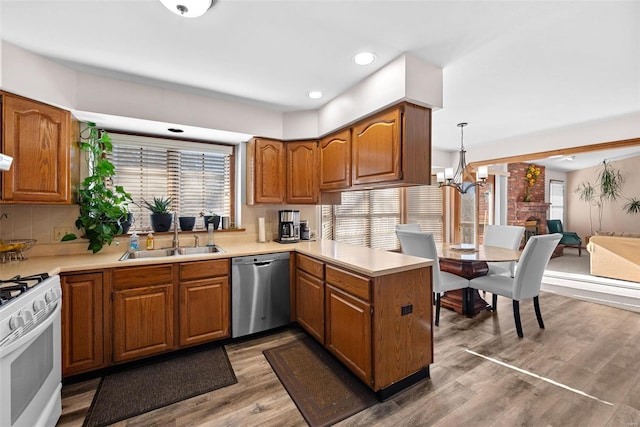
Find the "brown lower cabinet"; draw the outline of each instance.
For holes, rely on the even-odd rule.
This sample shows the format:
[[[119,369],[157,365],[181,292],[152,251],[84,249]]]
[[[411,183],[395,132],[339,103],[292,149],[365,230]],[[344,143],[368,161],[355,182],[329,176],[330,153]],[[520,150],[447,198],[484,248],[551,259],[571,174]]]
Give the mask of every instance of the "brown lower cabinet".
[[[428,368],[433,361],[432,315],[431,295],[432,289],[430,267],[372,277],[364,276],[309,256],[297,254],[296,293],[297,322],[376,392],[380,391]],[[317,297],[318,289],[324,288],[324,298]],[[310,295],[314,296],[309,300],[303,300]],[[317,311],[323,314],[317,319]]]
[[[228,274],[229,274],[229,260],[222,260],[200,261],[180,264],[180,279],[179,288],[180,292],[179,315],[180,328],[179,335],[179,342],[180,346],[192,345],[228,337],[230,333],[229,308],[230,294]]]
[[[212,260],[113,268],[91,272],[65,273],[61,275],[63,297],[62,312],[62,360],[64,377],[96,370],[110,365],[150,356],[184,347],[230,337],[230,310],[229,259]]]
[[[103,302],[103,272],[93,272],[92,273],[70,274],[61,274],[62,296],[62,376],[74,375],[104,367]]]
[[[113,274],[112,317],[113,362],[120,362],[135,359],[167,351],[173,348],[174,331],[173,324],[174,309],[173,298],[173,264],[167,264],[139,267],[117,268]]]

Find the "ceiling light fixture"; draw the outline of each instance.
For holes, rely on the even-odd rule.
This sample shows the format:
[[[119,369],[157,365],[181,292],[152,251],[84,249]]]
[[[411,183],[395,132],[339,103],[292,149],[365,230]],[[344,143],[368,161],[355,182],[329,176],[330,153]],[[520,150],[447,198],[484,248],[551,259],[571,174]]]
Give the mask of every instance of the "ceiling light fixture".
[[[212,6],[213,0],[160,0],[163,5],[168,9],[179,16],[192,18],[201,16]]]
[[[319,99],[323,97],[323,93],[320,91],[311,91],[308,93],[308,97],[312,99]]]
[[[437,173],[437,181],[440,187],[448,186],[454,188],[462,194],[466,194],[468,190],[475,186],[482,187],[486,182],[488,175],[488,167],[484,166],[478,167],[477,176],[478,181],[474,182],[465,182],[465,178],[470,176],[466,162],[466,150],[464,149],[463,138],[463,128],[469,124],[467,123],[460,123],[456,125],[461,128],[461,147],[459,157],[459,163],[454,176],[453,168],[445,168],[445,171]]]
[[[374,53],[370,52],[360,52],[353,57],[353,61],[358,65],[364,66],[365,65],[369,65],[376,61],[376,56]]]

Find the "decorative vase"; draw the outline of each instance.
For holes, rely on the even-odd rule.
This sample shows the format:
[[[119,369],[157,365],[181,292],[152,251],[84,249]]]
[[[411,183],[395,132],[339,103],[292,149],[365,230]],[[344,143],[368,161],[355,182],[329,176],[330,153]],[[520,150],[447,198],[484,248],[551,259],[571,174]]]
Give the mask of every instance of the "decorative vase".
[[[179,217],[180,230],[184,231],[192,231],[195,225],[195,216],[187,216],[183,217]]]
[[[524,202],[531,202],[531,196],[529,192],[529,186],[527,186],[525,195],[523,199]]]
[[[173,218],[173,213],[152,213],[150,217],[152,229],[156,232],[167,232],[170,230]]]

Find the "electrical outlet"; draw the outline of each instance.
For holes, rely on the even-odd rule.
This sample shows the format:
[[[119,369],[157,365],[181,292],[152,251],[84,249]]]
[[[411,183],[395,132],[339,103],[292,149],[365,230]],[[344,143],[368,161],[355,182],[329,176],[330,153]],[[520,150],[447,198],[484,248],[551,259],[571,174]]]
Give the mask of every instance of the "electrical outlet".
[[[54,227],[54,235],[53,239],[56,243],[61,241],[62,237],[71,232],[69,227]]]

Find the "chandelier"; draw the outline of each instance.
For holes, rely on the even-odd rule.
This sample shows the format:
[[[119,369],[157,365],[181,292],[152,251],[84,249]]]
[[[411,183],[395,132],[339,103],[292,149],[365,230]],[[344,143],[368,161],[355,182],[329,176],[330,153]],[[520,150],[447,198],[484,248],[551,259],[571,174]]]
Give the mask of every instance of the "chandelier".
[[[485,166],[478,167],[477,174],[477,181],[473,182],[465,181],[465,177],[470,176],[466,162],[466,150],[464,149],[463,136],[463,128],[469,124],[464,122],[456,124],[461,130],[461,147],[459,157],[459,164],[454,175],[453,168],[445,168],[445,172],[437,172],[437,180],[440,188],[445,186],[452,187],[462,194],[466,194],[469,189],[476,186],[483,187],[488,176],[488,168]]]

